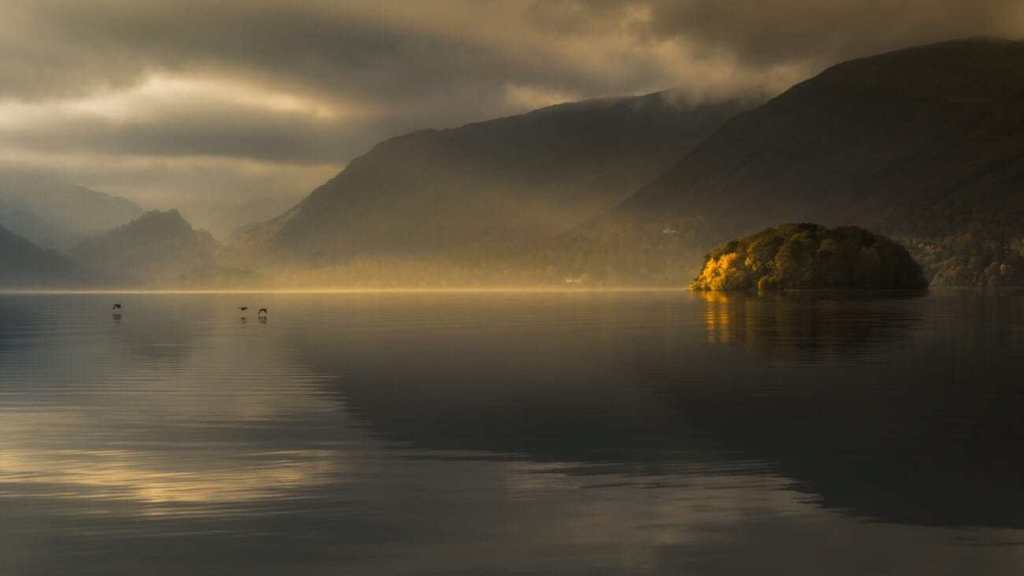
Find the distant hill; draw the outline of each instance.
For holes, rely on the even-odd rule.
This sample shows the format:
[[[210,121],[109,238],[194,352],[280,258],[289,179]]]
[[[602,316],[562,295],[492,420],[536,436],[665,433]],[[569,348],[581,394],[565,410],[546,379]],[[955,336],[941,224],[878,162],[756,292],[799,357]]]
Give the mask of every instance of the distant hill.
[[[70,251],[71,256],[80,266],[91,273],[102,284],[117,285],[186,286],[216,281],[222,271],[217,263],[218,244],[209,233],[195,230],[176,210],[162,212],[158,211],[148,212],[129,223],[104,234],[85,240]]]
[[[590,101],[556,106],[521,115],[444,130],[425,130],[387,140],[365,154],[291,210],[276,219],[246,229],[234,239],[236,247],[287,262],[317,265],[339,265],[362,259],[452,260],[472,263],[490,258],[496,251],[522,246],[561,234],[622,201],[633,189],[657,176],[693,146],[749,105],[745,101],[695,105],[673,101],[671,94],[661,93],[639,97]]]
[[[44,249],[0,226],[0,288],[18,288],[51,287],[57,285],[65,285],[76,282],[79,278],[74,266],[68,259],[53,251]]]
[[[30,173],[4,171],[0,173],[0,224],[40,246],[64,251],[89,236],[106,231],[128,222],[144,212],[139,206],[125,199],[94,191],[53,178]]]
[[[848,62],[833,67],[755,109],[737,116],[608,216],[596,220],[561,239],[559,245],[549,249],[548,263],[569,274],[615,275],[682,282],[699,267],[701,253],[720,241],[781,221],[817,221],[829,225],[852,224],[866,226],[904,241],[937,284],[1024,284],[1024,43],[999,40],[972,39],[912,48]]]

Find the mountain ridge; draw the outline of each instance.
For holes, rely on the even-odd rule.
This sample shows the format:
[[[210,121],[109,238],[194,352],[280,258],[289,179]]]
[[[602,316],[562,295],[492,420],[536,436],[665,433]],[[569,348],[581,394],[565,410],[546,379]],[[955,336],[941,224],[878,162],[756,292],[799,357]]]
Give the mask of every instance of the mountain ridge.
[[[50,287],[58,284],[79,281],[79,276],[73,263],[55,251],[42,248],[0,225],[0,262],[4,262],[0,269],[0,287],[16,287],[23,288]]]
[[[40,246],[64,251],[91,235],[106,231],[125,223],[142,214],[143,210],[136,204],[124,198],[97,191],[53,177],[32,173],[7,170],[0,172],[0,223],[10,230]]]
[[[657,178],[587,228],[574,233],[579,237],[599,238],[625,232],[636,245],[646,246],[648,262],[668,257],[657,231],[670,228],[689,238],[687,257],[674,260],[672,266],[688,267],[689,272],[676,274],[680,282],[693,271],[700,254],[715,244],[781,221],[816,221],[826,225],[862,225],[906,243],[938,282],[965,285],[1021,283],[1019,256],[1007,247],[1023,235],[1024,195],[1017,192],[1024,183],[1024,45],[1020,41],[967,39],[914,47],[837,64],[750,111],[737,115]],[[956,238],[971,233],[994,238],[999,247],[991,250],[978,243],[957,254]],[[589,269],[605,267],[611,258],[593,254]],[[992,276],[988,267],[993,266],[1013,273]]]
[[[146,212],[136,219],[110,231],[85,240],[69,252],[75,261],[93,275],[96,283],[104,285],[120,285],[187,286],[202,282],[213,281],[224,271],[218,263],[219,244],[208,232],[196,230],[176,210]]]
[[[621,201],[630,190],[653,177],[677,158],[680,150],[695,144],[729,117],[751,105],[747,100],[688,106],[674,101],[666,92],[636,97],[603,99],[557,105],[523,114],[439,130],[420,130],[385,140],[348,164],[346,169],[318,188],[291,210],[268,222],[249,227],[235,238],[234,244],[314,265],[333,265],[361,257],[382,258],[394,257],[480,259],[493,251],[502,251],[557,235]]]

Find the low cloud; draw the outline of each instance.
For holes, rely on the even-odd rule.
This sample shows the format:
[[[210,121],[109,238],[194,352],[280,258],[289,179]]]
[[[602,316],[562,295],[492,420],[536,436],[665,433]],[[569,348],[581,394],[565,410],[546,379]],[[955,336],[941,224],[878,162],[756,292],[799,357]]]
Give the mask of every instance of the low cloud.
[[[254,183],[244,178],[225,186],[240,165],[258,165],[264,174],[331,173],[380,140],[412,129],[450,126],[580,98],[644,93],[672,87],[682,99],[722,98],[751,93],[775,93],[837,61],[914,44],[973,35],[1019,36],[1024,29],[1024,9],[1018,0],[875,0],[722,2],[717,0],[439,0],[432,2],[237,0],[172,2],[137,0],[0,0],[4,16],[0,27],[0,166],[29,158],[36,167],[61,171],[82,183],[151,202],[187,204],[195,198],[195,166],[223,167],[217,190],[243,190]],[[307,191],[308,178],[299,178],[288,192],[256,183],[248,194],[295,196]],[[124,177],[124,165],[142,162],[163,172],[154,181]],[[167,190],[180,180],[180,199]],[[222,194],[205,186],[203,196]]]

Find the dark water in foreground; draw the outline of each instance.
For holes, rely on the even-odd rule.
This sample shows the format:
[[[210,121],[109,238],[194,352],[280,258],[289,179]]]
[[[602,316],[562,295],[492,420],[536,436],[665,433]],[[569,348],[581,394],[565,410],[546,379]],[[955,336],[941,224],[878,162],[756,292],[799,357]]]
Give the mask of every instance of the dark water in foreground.
[[[549,294],[180,295],[0,295],[0,574],[1022,574],[1024,568],[1024,293],[939,292],[923,297],[704,297],[683,293]],[[269,322],[241,321],[235,305],[270,306]],[[114,299],[127,306],[120,321],[109,313]]]

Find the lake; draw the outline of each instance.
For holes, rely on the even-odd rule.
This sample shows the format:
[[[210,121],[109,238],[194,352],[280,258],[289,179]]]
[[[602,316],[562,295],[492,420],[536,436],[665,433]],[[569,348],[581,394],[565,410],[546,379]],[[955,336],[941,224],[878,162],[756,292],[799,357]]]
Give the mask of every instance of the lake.
[[[1024,292],[939,291],[924,295],[849,295],[822,293],[764,297],[691,294],[687,292],[222,294],[0,294],[0,575],[54,574],[1022,574],[1024,564]],[[110,313],[113,301],[125,304],[119,318]],[[271,311],[264,323],[254,311],[265,306]]]

